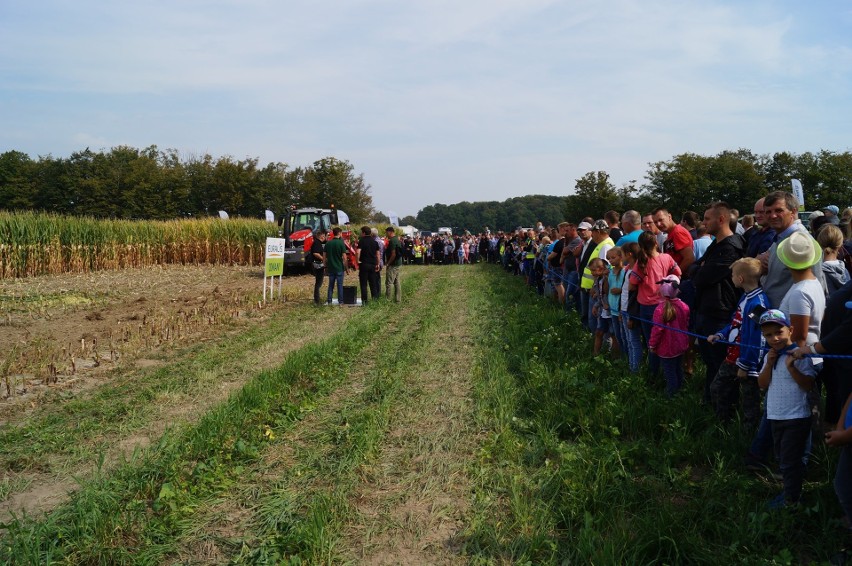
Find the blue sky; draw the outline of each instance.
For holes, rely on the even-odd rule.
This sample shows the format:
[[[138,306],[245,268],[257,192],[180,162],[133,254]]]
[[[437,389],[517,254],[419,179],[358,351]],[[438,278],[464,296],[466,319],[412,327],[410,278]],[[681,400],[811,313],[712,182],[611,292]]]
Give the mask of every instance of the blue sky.
[[[206,153],[300,166],[329,155],[350,161],[371,186],[375,207],[404,216],[436,202],[496,200],[527,194],[570,195],[576,179],[589,171],[606,170],[616,185],[644,177],[649,164],[685,152],[708,154],[744,147],[759,153],[852,150],[852,3],[842,0],[810,2],[770,1],[591,0],[587,1],[510,0],[372,0],[289,2],[254,0],[113,2],[4,0],[0,5],[0,150],[63,157],[87,147],[97,150],[118,146],[174,148],[186,156]]]

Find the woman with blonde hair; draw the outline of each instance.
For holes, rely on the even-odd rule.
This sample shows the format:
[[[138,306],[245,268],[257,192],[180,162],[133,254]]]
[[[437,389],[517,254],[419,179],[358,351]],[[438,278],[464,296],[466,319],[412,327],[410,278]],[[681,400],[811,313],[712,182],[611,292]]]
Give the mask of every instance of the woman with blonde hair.
[[[821,227],[817,235],[817,241],[822,248],[823,252],[823,259],[822,270],[825,277],[827,293],[829,295],[844,285],[850,279],[850,275],[843,261],[839,260],[839,255],[844,252],[843,247],[844,238],[841,229],[837,226],[831,224],[827,224]]]

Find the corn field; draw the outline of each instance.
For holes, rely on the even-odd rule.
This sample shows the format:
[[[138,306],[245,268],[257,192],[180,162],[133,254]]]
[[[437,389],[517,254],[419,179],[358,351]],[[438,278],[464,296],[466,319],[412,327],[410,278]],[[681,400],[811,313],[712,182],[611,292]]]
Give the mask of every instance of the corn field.
[[[277,236],[277,225],[260,220],[234,219],[225,221],[215,218],[161,221],[100,220],[90,217],[74,217],[45,213],[0,211],[0,279],[72,272],[80,273],[101,270],[169,264],[194,264],[258,265],[262,263],[265,238]]]

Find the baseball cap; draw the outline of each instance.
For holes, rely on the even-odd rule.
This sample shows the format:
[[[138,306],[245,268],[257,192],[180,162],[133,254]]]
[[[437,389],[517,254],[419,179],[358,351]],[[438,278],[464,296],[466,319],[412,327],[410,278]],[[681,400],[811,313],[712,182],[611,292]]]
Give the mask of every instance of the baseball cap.
[[[609,226],[605,220],[601,219],[595,221],[594,225],[592,227],[593,230],[602,231],[609,231]]]
[[[835,205],[829,205],[822,208],[823,211],[829,211],[836,215],[839,213],[839,208]]]
[[[776,324],[782,326],[792,326],[787,316],[780,309],[769,309],[760,316],[758,324],[762,326],[766,324]]]
[[[580,223],[577,227],[578,230],[588,230],[592,228],[592,225],[589,223],[584,221]]]

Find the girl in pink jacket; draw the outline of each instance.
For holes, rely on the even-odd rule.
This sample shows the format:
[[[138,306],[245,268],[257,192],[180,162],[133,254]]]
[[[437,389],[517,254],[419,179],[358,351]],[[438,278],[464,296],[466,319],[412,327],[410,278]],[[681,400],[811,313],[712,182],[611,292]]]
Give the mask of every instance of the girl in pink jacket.
[[[653,326],[649,342],[649,350],[660,357],[663,372],[666,382],[666,392],[669,397],[673,396],[681,387],[683,383],[682,357],[689,347],[689,336],[684,332],[688,329],[689,307],[677,297],[679,290],[679,277],[675,275],[669,275],[659,282],[659,293],[663,301],[659,303],[654,312],[653,319]]]

